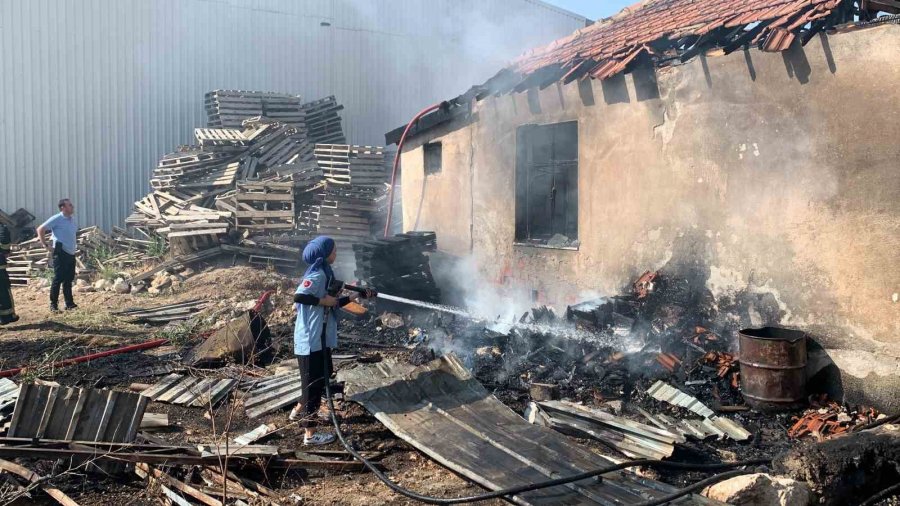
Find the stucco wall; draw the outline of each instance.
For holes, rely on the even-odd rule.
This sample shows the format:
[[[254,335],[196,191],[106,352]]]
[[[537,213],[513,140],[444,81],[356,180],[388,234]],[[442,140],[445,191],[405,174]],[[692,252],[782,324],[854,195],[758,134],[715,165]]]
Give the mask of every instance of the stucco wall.
[[[782,54],[753,51],[698,58],[678,67],[629,74],[605,82],[589,81],[487,99],[476,104],[476,118],[467,124],[449,124],[414,139],[402,156],[403,216],[405,229],[436,230],[440,250],[457,255],[474,255],[488,281],[506,277],[539,293],[544,300],[561,305],[572,302],[581,289],[616,294],[643,271],[656,269],[672,259],[696,264],[714,294],[723,295],[738,289],[774,295],[782,312],[777,323],[807,329],[826,344],[900,356],[900,267],[900,87],[900,26],[887,26],[814,39],[804,48],[796,47]],[[514,245],[516,127],[530,123],[551,123],[576,119],[579,124],[579,250],[573,252]],[[423,176],[421,142],[441,140],[445,154],[442,174]]]

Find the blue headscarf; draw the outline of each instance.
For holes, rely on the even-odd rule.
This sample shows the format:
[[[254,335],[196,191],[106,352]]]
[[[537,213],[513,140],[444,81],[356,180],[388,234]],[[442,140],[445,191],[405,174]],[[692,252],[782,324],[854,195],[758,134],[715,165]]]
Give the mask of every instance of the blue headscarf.
[[[327,261],[327,257],[331,254],[335,247],[335,241],[329,237],[325,236],[319,236],[312,240],[305,246],[302,256],[303,261],[309,265],[305,272],[304,277],[320,270],[324,271],[329,284],[334,278],[334,273],[330,265]]]

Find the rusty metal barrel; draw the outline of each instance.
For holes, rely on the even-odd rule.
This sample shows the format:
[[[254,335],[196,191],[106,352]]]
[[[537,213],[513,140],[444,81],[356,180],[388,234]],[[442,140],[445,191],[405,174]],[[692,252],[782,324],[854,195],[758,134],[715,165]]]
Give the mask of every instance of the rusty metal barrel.
[[[746,403],[754,409],[762,411],[775,411],[792,409],[802,406],[806,401],[806,367],[807,359],[806,336],[802,331],[773,327],[739,330],[741,389]]]

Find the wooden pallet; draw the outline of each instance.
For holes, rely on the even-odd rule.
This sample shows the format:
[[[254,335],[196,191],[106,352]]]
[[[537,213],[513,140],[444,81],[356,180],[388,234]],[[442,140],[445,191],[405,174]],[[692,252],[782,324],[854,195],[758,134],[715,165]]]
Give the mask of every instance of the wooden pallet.
[[[229,128],[196,128],[194,132],[197,140],[203,149],[211,151],[243,151],[249,144],[249,140],[245,138],[242,130]]]
[[[264,232],[274,230],[289,230],[294,228],[295,222],[293,183],[289,182],[244,182],[238,183],[233,202],[236,228],[247,230],[251,232]]]

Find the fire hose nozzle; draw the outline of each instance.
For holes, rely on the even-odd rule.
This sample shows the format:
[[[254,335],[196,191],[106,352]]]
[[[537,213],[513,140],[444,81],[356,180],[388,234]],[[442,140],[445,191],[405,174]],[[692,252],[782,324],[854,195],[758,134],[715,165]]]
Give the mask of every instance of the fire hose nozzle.
[[[373,298],[378,296],[378,292],[373,288],[360,287],[348,284],[343,281],[335,279],[331,283],[328,288],[328,294],[334,296],[338,296],[342,290],[347,290],[355,292],[367,298],[370,294]]]

